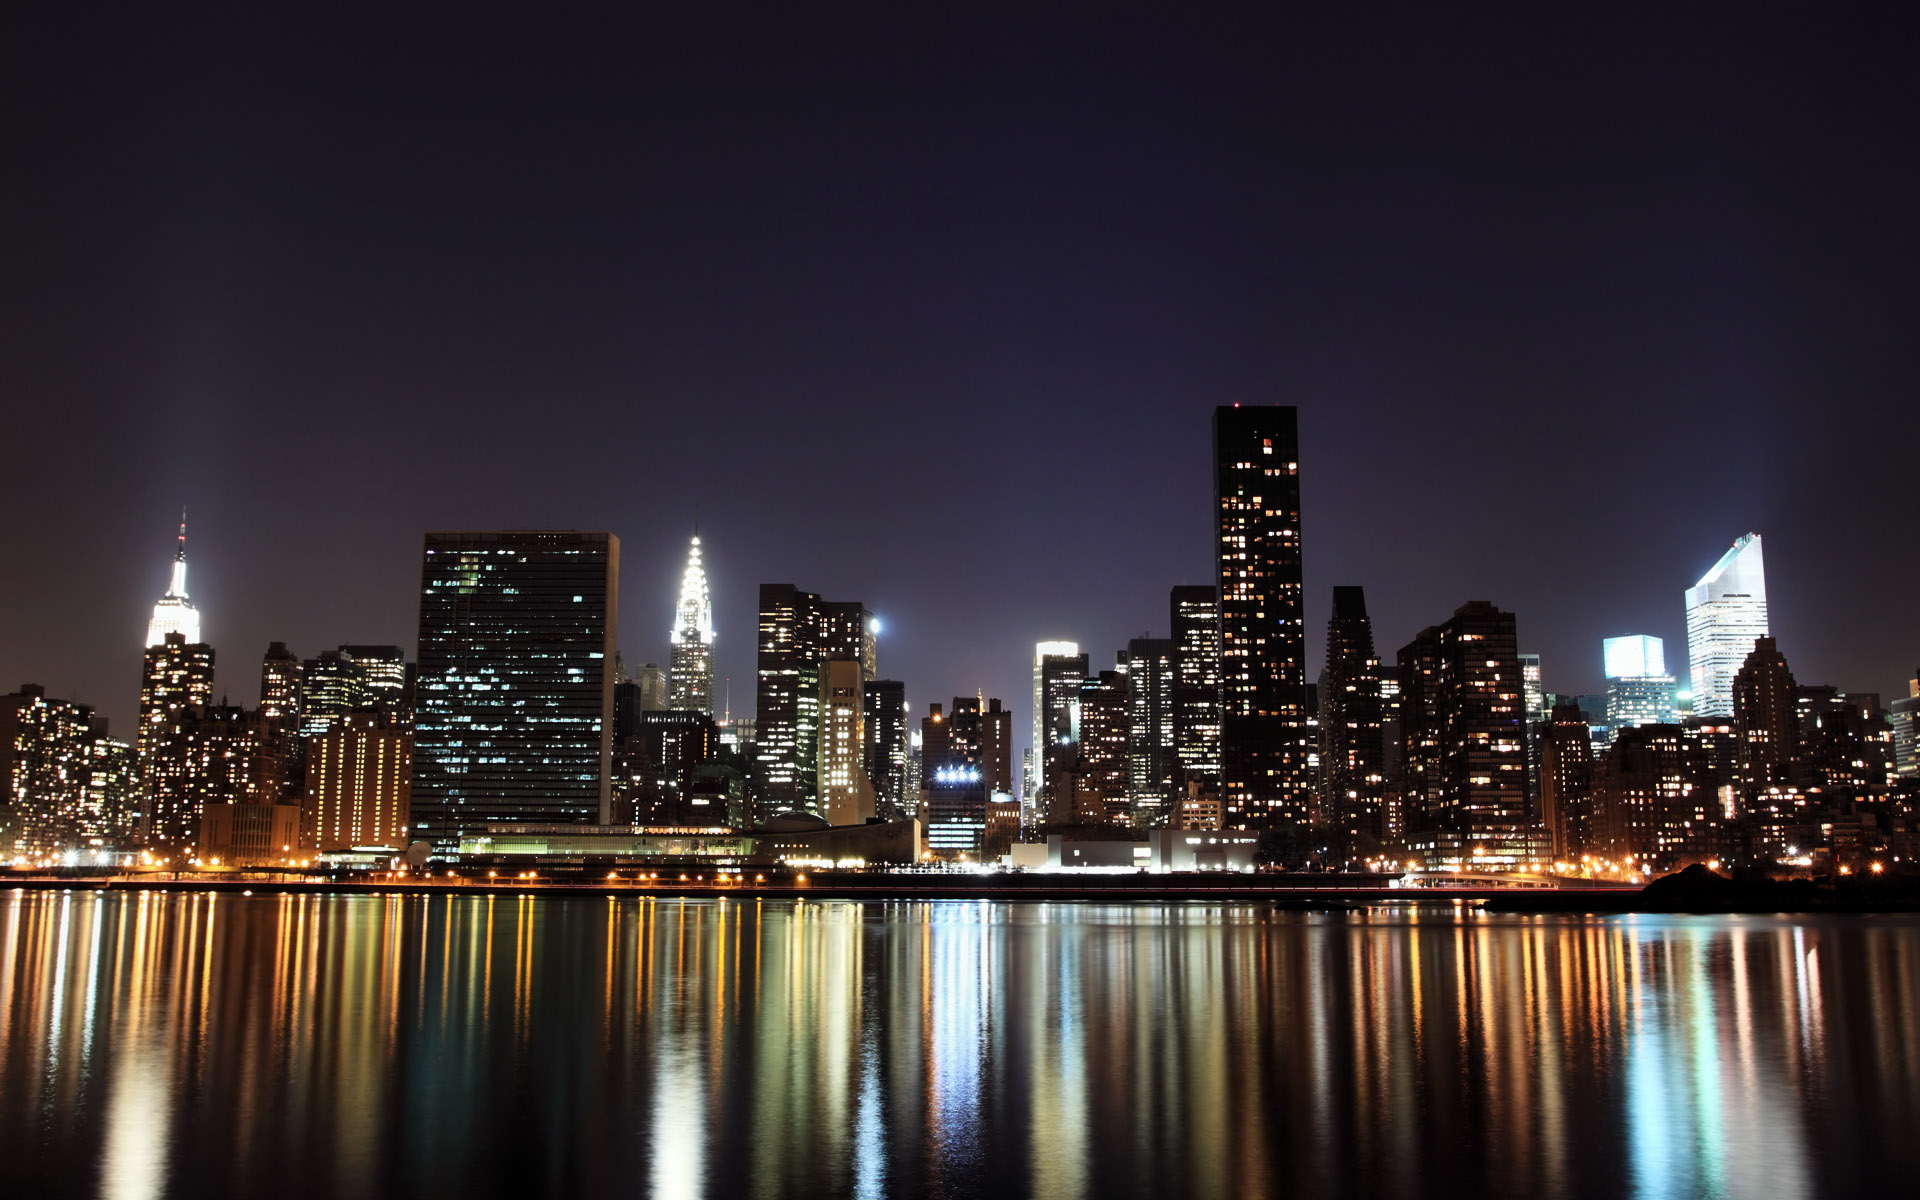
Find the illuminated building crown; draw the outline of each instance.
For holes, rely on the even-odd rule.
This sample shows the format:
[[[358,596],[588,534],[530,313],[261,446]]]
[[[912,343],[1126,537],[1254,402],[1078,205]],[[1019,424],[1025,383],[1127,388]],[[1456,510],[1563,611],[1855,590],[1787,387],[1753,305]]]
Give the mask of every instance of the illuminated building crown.
[[[671,634],[671,643],[675,645],[695,644],[711,645],[714,637],[711,608],[707,580],[703,565],[700,540],[696,533],[692,540],[688,562],[684,572],[675,626]]]
[[[177,548],[168,589],[155,606],[147,634],[146,646],[151,647],[163,643],[168,633],[181,633],[189,645],[201,642],[199,614],[189,600],[187,590],[186,529],[185,513],[183,509],[178,535]]]

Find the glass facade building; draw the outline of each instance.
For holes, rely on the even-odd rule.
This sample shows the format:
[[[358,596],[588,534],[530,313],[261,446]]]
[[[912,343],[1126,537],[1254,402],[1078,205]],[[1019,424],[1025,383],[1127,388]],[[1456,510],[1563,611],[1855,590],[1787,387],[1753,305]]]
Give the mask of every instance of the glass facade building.
[[[1070,641],[1055,640],[1038,642],[1034,646],[1033,673],[1031,764],[1031,786],[1025,799],[1027,803],[1026,821],[1030,824],[1038,823],[1036,808],[1044,785],[1048,754],[1047,748],[1052,740],[1048,733],[1043,668],[1047,658],[1072,658],[1080,654],[1078,643]],[[1084,664],[1080,674],[1085,675]]]
[[[437,854],[456,853],[461,836],[485,834],[490,823],[605,823],[609,821],[619,542],[610,533],[571,531],[430,532],[425,539],[420,613],[411,807],[413,838],[432,841]]]
[[[1603,667],[1606,680],[1606,721],[1608,741],[1620,729],[1652,724],[1678,724],[1679,716],[1674,679],[1666,670],[1663,639],[1653,636],[1634,635],[1603,639]]]
[[[1756,532],[1738,538],[1696,585],[1685,592],[1691,696],[1694,715],[1703,718],[1727,718],[1733,715],[1732,682],[1758,639],[1769,634],[1762,540]]]

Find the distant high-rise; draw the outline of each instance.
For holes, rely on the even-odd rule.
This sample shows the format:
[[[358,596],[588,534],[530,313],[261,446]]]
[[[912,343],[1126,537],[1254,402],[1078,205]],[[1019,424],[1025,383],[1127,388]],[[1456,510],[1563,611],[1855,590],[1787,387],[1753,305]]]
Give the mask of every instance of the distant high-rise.
[[[675,623],[670,636],[669,674],[672,710],[712,714],[714,710],[713,623],[708,583],[702,560],[701,542],[697,534],[692,538],[687,565],[684,569]]]
[[[1216,408],[1214,426],[1216,553],[1219,587],[1222,723],[1221,745],[1223,821],[1228,828],[1257,828],[1281,821],[1306,823],[1309,813],[1311,782],[1306,682],[1297,410],[1292,406],[1236,406]]]
[[[1216,786],[1219,773],[1220,737],[1220,631],[1216,587],[1209,585],[1174,586],[1170,594],[1170,631],[1175,650],[1174,712],[1173,716],[1175,753],[1179,770],[1176,782],[1183,795],[1187,783],[1199,783],[1204,789]]]
[[[981,764],[990,796],[1013,794],[1011,714],[998,698],[987,698],[986,707],[980,714]]]
[[[1381,817],[1386,782],[1380,696],[1379,665],[1362,587],[1338,586],[1333,589],[1333,614],[1329,622],[1325,674],[1320,693],[1321,780],[1329,819],[1349,834],[1363,833],[1377,839],[1387,836]]]
[[[260,710],[263,717],[274,720],[284,720],[297,728],[302,710],[303,675],[302,663],[283,641],[271,643],[263,658],[260,697]]]
[[[619,563],[619,540],[609,533],[572,531],[431,532],[425,537],[418,648],[411,812],[414,839],[429,839],[440,853],[456,851],[462,835],[483,834],[491,823],[606,823],[610,819],[613,698]]]
[[[160,645],[168,634],[179,634],[188,645],[200,643],[200,617],[187,594],[186,523],[184,509],[179,528],[176,553],[168,589],[155,606],[147,631],[146,646],[151,647]]]
[[[1723,718],[1733,716],[1732,679],[1754,647],[1755,640],[1769,634],[1762,540],[1756,532],[1741,536],[1685,596],[1693,714],[1703,718]]]
[[[1679,720],[1674,678],[1666,671],[1663,639],[1645,635],[1607,638],[1603,640],[1603,665],[1606,682],[1607,725],[1609,734],[1623,728],[1651,724],[1677,724]]]
[[[1121,671],[1102,671],[1082,681],[1079,696],[1079,755],[1075,768],[1080,819],[1122,825],[1131,824],[1132,806],[1129,772],[1130,717],[1128,677]]]
[[[829,660],[824,669],[818,776],[820,782],[822,815],[833,825],[861,825],[875,816],[875,792],[864,768],[864,683],[861,664],[853,660]]]
[[[0,696],[0,860],[20,855],[36,858],[81,845],[100,823],[89,819],[89,787],[91,709],[75,703],[47,697],[42,687],[26,683],[14,695]]]
[[[830,602],[788,584],[761,584],[756,705],[756,743],[766,815],[788,810],[810,811],[824,817],[818,772],[822,685],[826,664],[835,660],[860,663],[862,681],[871,679],[875,660],[871,617],[859,602]]]
[[[1731,692],[1734,723],[1740,743],[1742,776],[1751,793],[1769,785],[1788,782],[1788,772],[1798,748],[1797,683],[1772,637],[1759,637],[1732,681]]]
[[[1399,655],[1406,774],[1414,803],[1406,815],[1408,839],[1432,868],[1513,867],[1534,856],[1525,774],[1524,699],[1516,646],[1514,615],[1476,600],[1461,607],[1447,623],[1423,630]]]
[[[1032,794],[1029,798],[1028,817],[1030,823],[1037,823],[1038,819],[1033,808],[1044,785],[1047,762],[1047,747],[1052,740],[1047,724],[1043,674],[1043,665],[1048,658],[1071,658],[1081,653],[1076,642],[1055,640],[1035,643],[1033,662],[1033,694],[1031,716],[1032,734],[1031,749],[1033,765]],[[1083,662],[1081,674],[1085,674]]]
[[[346,715],[309,743],[304,785],[303,822],[311,842],[320,852],[335,852],[361,847],[404,849],[409,841],[412,736],[397,716],[376,712],[361,712]]]
[[[1547,831],[1553,856],[1559,860],[1574,859],[1595,849],[1592,806],[1594,764],[1589,727],[1577,704],[1556,704],[1542,733],[1540,776],[1541,820]]]
[[[1176,763],[1174,696],[1177,679],[1176,644],[1170,639],[1135,638],[1129,641],[1126,656],[1130,714],[1129,782],[1133,825],[1146,828],[1164,827],[1173,814]]]
[[[411,719],[412,699],[412,675],[402,647],[395,645],[349,644],[339,646],[339,652],[356,664],[363,688],[363,707],[393,716],[404,722]]]
[[[1889,707],[1894,739],[1894,770],[1900,778],[1920,778],[1920,669],[1909,681],[1909,693],[1907,697],[1894,700]]]
[[[1070,771],[1079,753],[1081,684],[1088,674],[1088,657],[1076,650],[1073,654],[1050,653],[1043,656],[1039,669],[1041,684],[1039,695],[1040,729],[1040,797],[1036,803],[1035,821],[1050,821],[1058,808],[1053,795],[1056,774]]]
[[[168,632],[160,643],[147,648],[144,658],[139,723],[135,738],[136,756],[144,778],[150,755],[172,721],[185,709],[206,706],[212,704],[215,655],[212,647],[203,643],[188,643],[182,633]]]
[[[869,779],[875,789],[877,815],[887,819],[897,819],[907,813],[909,802],[906,768],[908,753],[907,704],[904,684],[898,681],[876,680],[863,684],[864,738],[863,758]]]
[[[670,690],[665,670],[656,664],[648,662],[633,671],[631,683],[635,689],[635,707],[638,712],[667,711],[670,707]]]
[[[314,737],[323,734],[342,716],[370,705],[370,693],[364,669],[352,655],[337,649],[324,651],[304,663],[300,731],[303,737]]]
[[[283,721],[270,720],[239,706],[208,705],[184,709],[174,714],[151,749],[145,765],[147,784],[151,792],[150,828],[153,841],[176,850],[202,843],[202,819],[210,804],[261,807],[286,806],[294,811],[294,830],[298,831],[298,796],[290,794],[296,737]]]

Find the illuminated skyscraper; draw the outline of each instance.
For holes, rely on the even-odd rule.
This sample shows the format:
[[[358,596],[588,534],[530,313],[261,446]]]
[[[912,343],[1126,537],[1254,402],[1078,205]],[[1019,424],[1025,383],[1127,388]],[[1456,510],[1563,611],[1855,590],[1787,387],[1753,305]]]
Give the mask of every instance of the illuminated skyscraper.
[[[707,577],[703,565],[700,539],[696,534],[692,539],[687,565],[684,570],[675,624],[670,636],[669,683],[672,710],[701,712],[710,715],[714,712],[713,623]]]
[[[144,661],[138,730],[135,737],[136,756],[144,779],[150,755],[169,725],[183,710],[211,705],[214,673],[214,652],[212,647],[201,643],[187,643],[182,633],[168,632],[160,643],[147,648]]]
[[[348,713],[310,743],[304,783],[303,821],[305,840],[322,852],[342,851],[358,847],[405,848],[409,840],[412,736],[396,716],[375,712]]]
[[[303,670],[301,662],[284,642],[272,642],[263,659],[260,698],[260,710],[263,717],[274,720],[285,720],[297,728],[302,710]]]
[[[1052,740],[1047,727],[1046,704],[1044,696],[1043,665],[1046,659],[1056,657],[1071,658],[1080,654],[1079,645],[1073,641],[1040,641],[1034,646],[1033,669],[1032,739],[1031,748],[1033,767],[1031,795],[1028,799],[1027,820],[1031,823],[1038,823],[1034,807],[1044,786],[1047,763],[1047,747]],[[1085,674],[1083,661],[1081,675]]]
[[[20,855],[36,858],[80,846],[98,823],[90,820],[89,788],[91,709],[73,702],[48,698],[40,686],[26,683],[14,695],[0,696],[0,860]]]
[[[1297,411],[1291,406],[1237,406],[1216,408],[1214,424],[1216,551],[1219,587],[1221,686],[1221,782],[1223,821],[1228,828],[1257,828],[1281,821],[1307,822],[1311,787],[1309,720],[1304,673],[1305,651]]]
[[[1895,773],[1902,778],[1920,777],[1920,669],[1909,680],[1909,696],[1894,700],[1890,706],[1890,717],[1893,727]]]
[[[862,680],[871,679],[875,658],[873,619],[859,602],[825,602],[815,593],[800,591],[790,584],[761,584],[756,705],[756,743],[766,817],[785,810],[809,811],[824,817],[818,770],[821,710],[826,663],[849,660],[860,664]]]
[[[1476,600],[1461,607],[1447,623],[1421,631],[1398,655],[1409,811],[1405,814],[1408,840],[1434,870],[1477,866],[1513,869],[1535,853],[1527,798],[1523,687],[1516,648],[1514,615]]]
[[[821,803],[822,815],[833,825],[860,825],[875,816],[875,792],[864,768],[864,693],[861,663],[852,660],[828,661],[824,668],[818,775],[822,792]]]
[[[168,589],[155,606],[149,625],[146,642],[147,647],[159,646],[168,634],[179,634],[188,645],[200,643],[200,619],[187,594],[186,521],[183,509],[178,535],[177,548]]]
[[[1739,740],[1742,778],[1751,794],[1771,785],[1788,782],[1788,772],[1798,751],[1798,690],[1794,676],[1772,637],[1760,637],[1733,678],[1731,689],[1734,722]]]
[[[325,733],[341,716],[371,705],[365,672],[353,656],[337,649],[324,651],[304,663],[300,729],[302,737],[315,737]]]
[[[1108,670],[1082,680],[1079,692],[1079,755],[1075,765],[1078,808],[1082,819],[1119,825],[1132,823],[1132,802],[1129,774],[1130,715],[1128,678],[1124,672]]]
[[[456,852],[460,838],[502,823],[607,823],[610,818],[614,673],[619,566],[619,540],[607,532],[558,531],[432,532],[425,536],[418,649],[411,811],[412,838],[431,841],[439,853]]]
[[[1175,746],[1174,697],[1177,671],[1175,643],[1170,639],[1137,638],[1129,641],[1126,654],[1130,715],[1129,781],[1133,825],[1152,829],[1166,825],[1173,808],[1176,759]]]
[[[1184,795],[1187,783],[1198,783],[1207,790],[1218,785],[1220,738],[1220,670],[1217,589],[1210,585],[1175,586],[1170,592],[1170,630],[1175,649],[1174,713],[1173,717],[1175,753],[1179,769],[1175,782]]]
[[[1704,718],[1725,718],[1733,715],[1732,680],[1754,648],[1755,640],[1769,634],[1762,540],[1756,532],[1738,538],[1699,582],[1685,593],[1689,651],[1690,685],[1694,715]]]
[[[1662,638],[1642,635],[1603,639],[1603,666],[1606,679],[1606,698],[1608,737],[1622,728],[1651,724],[1677,724],[1679,720],[1674,678],[1666,671]]]
[[[906,814],[910,805],[907,770],[908,749],[907,704],[903,682],[877,679],[863,684],[864,748],[863,756],[869,780],[875,789],[877,815],[887,819],[896,819]],[[912,788],[917,793],[917,779]]]
[[[1037,756],[1040,763],[1039,795],[1032,818],[1034,822],[1051,821],[1059,807],[1054,796],[1056,775],[1069,772],[1079,755],[1080,689],[1088,674],[1088,657],[1076,650],[1072,653],[1048,653],[1043,656],[1039,669],[1040,752]],[[1070,786],[1070,781],[1060,780],[1062,787]]]

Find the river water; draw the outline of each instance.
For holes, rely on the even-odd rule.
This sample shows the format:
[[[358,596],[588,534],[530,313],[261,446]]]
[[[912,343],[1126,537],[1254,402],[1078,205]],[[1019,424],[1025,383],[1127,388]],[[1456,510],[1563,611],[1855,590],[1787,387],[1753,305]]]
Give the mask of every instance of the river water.
[[[1920,918],[1848,918],[1502,917],[1456,907],[1312,915],[1248,906],[643,900],[631,898],[215,896],[77,891],[0,893],[0,1191],[10,1196],[192,1197],[875,1196],[1826,1196],[1907,1193],[1920,1173]]]

